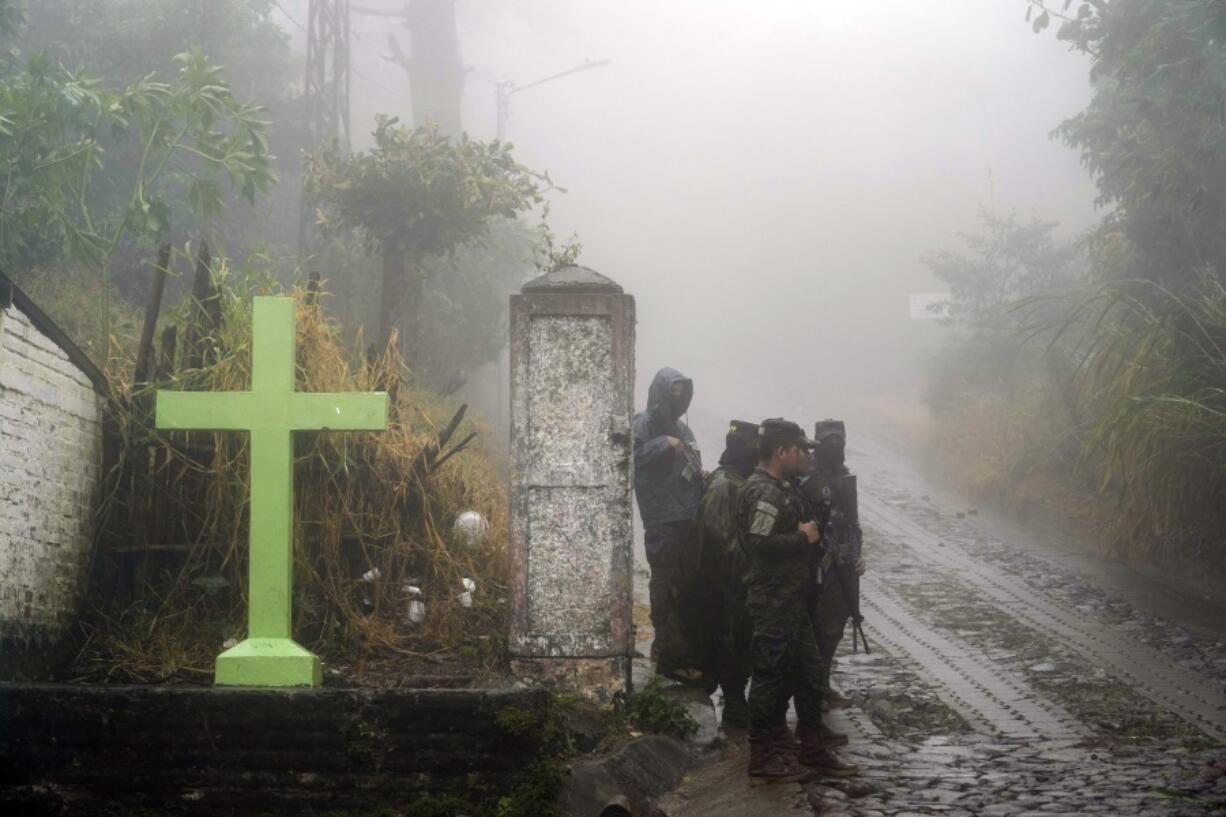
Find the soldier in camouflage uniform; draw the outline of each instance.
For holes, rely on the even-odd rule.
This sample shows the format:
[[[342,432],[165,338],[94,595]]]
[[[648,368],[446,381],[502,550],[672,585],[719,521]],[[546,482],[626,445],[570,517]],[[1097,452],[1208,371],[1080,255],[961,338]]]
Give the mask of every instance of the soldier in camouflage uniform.
[[[845,706],[849,701],[831,689],[830,680],[834,657],[859,594],[859,578],[866,569],[861,550],[862,534],[858,520],[857,499],[853,476],[845,464],[846,431],[841,420],[827,419],[816,423],[814,439],[818,444],[813,457],[813,468],[804,480],[801,490],[813,501],[822,503],[829,508],[830,538],[819,591],[815,599],[815,633],[822,659],[821,668],[822,699],[827,708]],[[846,738],[823,729],[823,736],[834,745],[846,744]]]
[[[808,602],[813,563],[821,556],[820,536],[816,522],[804,519],[803,504],[791,481],[810,469],[809,451],[814,447],[796,424],[779,418],[762,422],[759,437],[759,464],[742,489],[738,514],[741,543],[748,559],[746,604],[753,625],[752,648],[753,680],[749,697],[750,723],[750,756],[748,773],[752,784],[797,780],[807,776],[804,766],[835,777],[856,774],[856,769],[841,762],[820,740],[820,657],[815,640]],[[793,752],[793,744],[784,721],[789,697],[795,698],[800,742],[799,758]]]
[[[745,694],[746,684],[751,673],[750,646],[752,628],[745,605],[745,557],[740,545],[737,527],[738,503],[741,489],[758,462],[758,424],[734,420],[727,431],[725,449],[719,460],[720,466],[709,476],[696,524],[696,532],[701,538],[702,584],[712,592],[704,626],[714,631],[714,674],[723,695],[723,724],[727,727],[747,728],[749,715]]]

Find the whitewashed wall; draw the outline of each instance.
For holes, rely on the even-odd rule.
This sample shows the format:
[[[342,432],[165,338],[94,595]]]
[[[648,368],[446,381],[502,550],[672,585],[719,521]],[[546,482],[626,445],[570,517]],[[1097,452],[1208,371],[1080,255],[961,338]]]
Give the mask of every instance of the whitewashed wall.
[[[101,400],[83,371],[70,361],[68,355],[38,329],[16,304],[0,311],[0,653],[53,646],[68,627],[83,583],[91,531],[91,513],[101,465]]]

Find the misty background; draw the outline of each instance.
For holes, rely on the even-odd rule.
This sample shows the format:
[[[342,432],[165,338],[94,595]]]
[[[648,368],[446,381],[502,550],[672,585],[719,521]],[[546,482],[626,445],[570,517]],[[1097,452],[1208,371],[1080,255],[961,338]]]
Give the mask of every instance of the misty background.
[[[521,163],[546,170],[567,193],[552,195],[551,223],[560,238],[577,232],[584,248],[579,262],[614,278],[636,297],[638,313],[637,404],[658,367],[671,365],[695,378],[696,394],[691,416],[709,460],[718,455],[725,420],[787,414],[806,425],[826,414],[876,406],[888,410],[917,403],[925,354],[941,339],[940,325],[908,316],[911,293],[942,291],[920,259],[975,227],[980,207],[1058,220],[1067,235],[1083,230],[1094,220],[1094,185],[1073,151],[1048,135],[1060,121],[1085,107],[1090,95],[1086,58],[1051,36],[1035,36],[1025,21],[1026,4],[1009,0],[845,4],[768,0],[761,2],[461,2],[456,5],[461,56],[467,68],[462,117],[464,130],[480,140],[495,137],[496,81],[530,82],[591,60],[613,62],[512,96],[507,132]],[[353,14],[353,148],[366,148],[375,112],[392,112],[409,121],[409,81],[400,66],[386,59],[389,30],[407,42],[407,32],[396,19]],[[307,0],[279,0],[297,55],[304,49]],[[400,8],[387,0],[363,0],[366,8]]]
[[[213,439],[221,464],[160,434],[144,404],[166,383],[215,392],[240,387],[249,368],[251,295],[292,292],[303,300],[303,388],[394,392],[393,432],[368,441],[355,494],[330,477],[352,461],[334,435],[317,435],[297,474],[303,565],[330,564],[314,623],[344,617],[333,656],[366,644],[373,609],[388,647],[460,642],[475,632],[454,617],[405,633],[396,603],[354,594],[355,579],[385,558],[390,582],[448,572],[439,585],[508,588],[506,296],[531,276],[576,261],[615,279],[637,299],[637,408],[660,366],[683,370],[697,386],[688,419],[712,468],[729,419],[847,420],[852,468],[880,484],[884,458],[910,458],[923,471],[914,493],[950,487],[975,508],[997,507],[1082,538],[1103,553],[1168,574],[1211,597],[1226,585],[1226,239],[1226,140],[1220,113],[1226,78],[1226,5],[1218,0],[958,0],[864,4],[423,0],[345,0],[354,27],[340,40],[315,27],[316,39],[352,56],[350,112],[339,129],[330,108],[347,97],[322,59],[311,91],[305,85],[308,14],[336,4],[293,0],[0,0],[0,154],[8,180],[0,218],[0,265],[125,398],[106,404],[116,443],[108,447],[98,547],[121,578],[127,552],[169,545],[187,559],[118,595],[95,583],[97,622],[121,622],[86,663],[105,678],[191,677],[246,612],[240,560],[247,462],[240,441]],[[435,525],[472,509],[492,523],[482,551]],[[167,596],[192,615],[147,621],[143,600]],[[915,312],[915,297],[946,302],[946,322]],[[492,665],[503,659],[493,641],[468,645]],[[198,606],[194,575],[222,591]],[[125,666],[135,644],[154,646],[141,667]],[[491,594],[485,625],[502,631],[500,604]],[[500,119],[498,89],[517,89]],[[200,474],[199,487],[181,487],[182,473]]]

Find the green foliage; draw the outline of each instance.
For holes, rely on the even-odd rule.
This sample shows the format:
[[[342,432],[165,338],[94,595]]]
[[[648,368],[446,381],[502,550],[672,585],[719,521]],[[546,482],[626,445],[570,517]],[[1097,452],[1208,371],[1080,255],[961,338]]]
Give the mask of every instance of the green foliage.
[[[1226,567],[1222,535],[1226,490],[1222,453],[1226,438],[1226,357],[1226,127],[1226,4],[1215,0],[1029,0],[1027,18],[1036,34],[1058,21],[1058,37],[1092,58],[1093,99],[1084,111],[1061,124],[1054,134],[1079,151],[1109,212],[1084,244],[1093,279],[1108,284],[1092,286],[1061,270],[1061,250],[1051,246],[1038,222],[1029,236],[1012,225],[991,225],[969,258],[940,254],[929,260],[954,293],[952,317],[960,332],[939,359],[928,391],[942,445],[952,460],[974,451],[986,464],[970,471],[973,480],[1018,496],[1020,478],[1046,471],[1045,501],[1076,492],[1082,485],[1094,492],[1088,528],[1110,549],[1137,557],[1176,552],[1200,565]],[[1001,251],[1012,243],[1019,270],[1030,270],[1022,255],[1035,255],[1038,275],[1009,276]]]
[[[196,216],[215,216],[221,207],[219,178],[229,180],[249,201],[275,180],[269,167],[264,128],[258,108],[236,100],[216,67],[198,53],[179,54],[179,77],[172,84],[144,78],[121,92],[106,91],[96,79],[78,77],[53,67],[45,54],[31,58],[25,71],[0,84],[0,169],[6,181],[0,201],[0,263],[20,267],[37,249],[35,242],[55,244],[60,238],[74,259],[102,267],[124,232],[158,236],[167,231],[170,206],[159,194],[163,176],[178,170],[193,178],[188,197]],[[131,139],[140,147],[141,160],[130,176],[113,182],[127,205],[118,212],[98,212],[89,205],[90,190],[106,161],[108,135],[112,140]]]
[[[1065,292],[1083,276],[1080,245],[1058,243],[1053,235],[1057,225],[1034,217],[1024,222],[1014,212],[1003,218],[984,210],[981,231],[963,234],[966,251],[936,251],[924,259],[935,276],[949,286],[950,300],[941,305],[945,323],[956,330],[931,365],[926,401],[932,411],[957,414],[971,392],[985,390],[1009,395],[1023,382],[1046,380],[1058,390],[1067,389],[1071,367],[1061,345],[1042,350],[1039,345],[1024,346],[1021,342],[1025,328],[1054,314],[1061,314],[1062,306],[1042,299]]]
[[[405,329],[403,347],[411,365],[419,371],[429,371],[425,337],[431,337],[422,316],[433,313],[435,328],[446,321],[446,287],[434,284],[432,279],[451,276],[460,267],[439,263],[442,257],[454,258],[462,247],[479,254],[492,224],[512,219],[540,202],[549,179],[516,163],[506,142],[483,143],[466,137],[450,140],[434,127],[409,129],[391,117],[379,116],[374,134],[375,146],[369,151],[344,158],[334,144],[311,158],[305,185],[318,205],[318,224],[326,236],[357,232],[369,252],[382,258],[382,280],[379,290],[379,339],[387,338],[402,315]],[[483,263],[466,267],[496,272],[501,259],[494,253]],[[436,296],[431,308],[443,307],[441,315],[425,306],[427,280]],[[450,303],[473,303],[470,290],[462,301],[454,298]],[[446,349],[446,342],[433,344],[435,350]]]
[[[1226,278],[1226,129],[1222,123],[1226,98],[1226,4],[1216,0],[1092,0],[1048,10],[1042,0],[1031,0],[1033,7],[1043,7],[1042,18],[1060,17],[1058,36],[1093,58],[1094,97],[1086,110],[1062,123],[1055,133],[1081,152],[1082,161],[1098,182],[1100,204],[1117,208],[1103,222],[1104,238],[1119,230],[1131,241],[1134,251],[1122,259],[1128,263],[1105,270],[1118,278],[1142,278],[1171,284],[1196,280],[1199,268],[1211,268],[1219,278]]]
[[[1221,533],[1226,527],[1226,285],[1207,273],[1177,293],[1149,281],[1127,281],[1106,286],[1081,299],[1061,329],[1091,327],[1081,352],[1080,395],[1093,419],[1082,452],[1080,466],[1095,477],[1097,490],[1126,512],[1112,517],[1108,534],[1116,550],[1145,557],[1165,548],[1176,549],[1209,565],[1226,567],[1226,556],[1221,547]]]
[[[195,51],[204,55],[212,65],[224,66],[233,97],[262,106],[261,119],[271,120],[261,128],[267,141],[263,152],[281,181],[265,189],[256,208],[242,201],[242,185],[195,186],[196,174],[189,164],[168,168],[160,180],[160,198],[169,210],[170,240],[176,244],[207,237],[213,249],[238,258],[251,251],[270,250],[279,255],[297,239],[302,153],[311,146],[301,125],[300,74],[290,50],[290,38],[279,23],[271,0],[39,0],[29,3],[30,15],[19,41],[27,53],[46,52],[52,64],[63,66],[77,75],[95,77],[104,88],[123,89],[151,77],[168,82],[180,73],[178,55]],[[112,139],[100,133],[107,160],[95,173],[86,198],[93,212],[118,212],[127,206],[128,183],[142,159],[143,145],[135,138]],[[113,276],[117,289],[143,305],[144,267],[149,249],[138,237],[127,236],[117,248]],[[212,208],[208,222],[201,222],[195,209],[217,192],[222,206]],[[168,295],[182,294],[182,281],[171,278]]]
[[[549,203],[543,206],[542,218],[540,226],[541,240],[539,250],[539,257],[536,264],[538,269],[543,275],[568,266],[575,265],[582,251],[582,245],[578,238],[577,234],[573,234],[563,243],[559,244],[548,222],[550,210]]]
[[[563,817],[563,813],[557,803],[557,798],[566,774],[566,766],[558,760],[545,758],[529,766],[521,776],[520,782],[509,795],[499,798],[495,811],[496,817]]]
[[[493,814],[497,817],[547,817],[560,814],[556,801],[566,773],[565,759],[575,754],[575,747],[568,728],[567,717],[577,703],[573,697],[554,693],[549,696],[542,705],[529,708],[507,706],[496,715],[496,724],[501,732],[522,746],[529,746],[538,759],[517,776],[517,781],[512,791],[497,800]]]
[[[613,718],[618,722],[638,731],[665,735],[683,739],[695,733],[699,727],[680,702],[664,694],[662,685],[658,678],[654,678],[646,685],[634,694],[618,693],[614,700]]]
[[[398,118],[379,115],[374,133],[375,148],[346,158],[332,145],[312,159],[308,184],[321,206],[319,225],[327,232],[357,230],[373,252],[397,251],[416,261],[451,251],[482,236],[492,217],[513,218],[541,201],[543,177],[516,163],[507,143],[495,141],[486,143],[464,137],[453,141],[433,127],[412,129],[399,125]]]
[[[178,55],[179,72],[174,82],[164,83],[149,75],[120,91],[108,90],[98,80],[74,75],[53,66],[45,53],[30,58],[25,69],[0,82],[0,266],[17,271],[62,259],[87,265],[98,272],[103,285],[104,326],[109,325],[107,280],[111,259],[124,236],[158,238],[168,232],[172,205],[164,195],[166,180],[176,174],[187,180],[187,197],[193,217],[207,219],[221,212],[223,179],[250,201],[274,181],[259,107],[237,101],[216,67],[197,52]],[[109,147],[121,143],[133,145],[140,159],[121,173],[107,173]]]
[[[1022,299],[1067,289],[1074,280],[1076,245],[1058,245],[1052,234],[1058,225],[1035,217],[1023,222],[1014,211],[1004,218],[985,210],[981,214],[981,232],[961,234],[968,251],[940,251],[927,255],[925,262],[935,276],[949,286],[951,299],[943,305],[943,316],[946,322],[974,334],[1008,334],[1017,322],[1012,313],[1015,302]]]
[[[567,714],[574,702],[570,697],[551,693],[541,705],[527,708],[511,706],[503,708],[495,717],[495,722],[499,730],[509,738],[532,746],[534,750],[545,756],[562,757],[573,753],[574,749],[567,727]]]

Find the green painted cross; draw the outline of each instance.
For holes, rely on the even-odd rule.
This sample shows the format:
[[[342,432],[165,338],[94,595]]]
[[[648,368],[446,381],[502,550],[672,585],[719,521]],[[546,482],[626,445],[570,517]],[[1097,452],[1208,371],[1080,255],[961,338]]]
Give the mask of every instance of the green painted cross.
[[[251,392],[157,392],[156,426],[163,429],[247,431],[251,434],[248,638],[217,657],[215,684],[234,686],[317,686],[321,681],[320,659],[292,640],[293,492],[292,432],[298,430],[380,430],[386,427],[387,397],[386,393],[303,393],[295,392],[294,299],[282,297],[255,297],[253,311]]]

